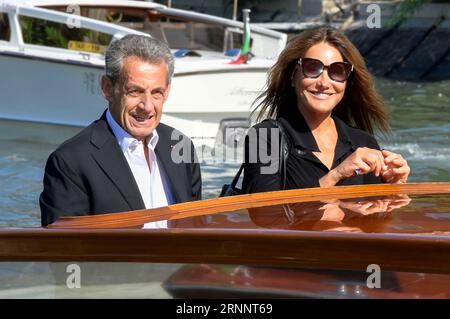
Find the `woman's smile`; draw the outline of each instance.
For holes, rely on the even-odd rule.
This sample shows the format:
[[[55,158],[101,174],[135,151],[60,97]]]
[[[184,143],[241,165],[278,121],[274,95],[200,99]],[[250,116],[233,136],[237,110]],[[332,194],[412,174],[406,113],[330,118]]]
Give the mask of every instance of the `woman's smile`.
[[[330,98],[335,93],[331,93],[320,91],[314,91],[308,90],[309,93],[314,97],[320,100],[326,100]]]

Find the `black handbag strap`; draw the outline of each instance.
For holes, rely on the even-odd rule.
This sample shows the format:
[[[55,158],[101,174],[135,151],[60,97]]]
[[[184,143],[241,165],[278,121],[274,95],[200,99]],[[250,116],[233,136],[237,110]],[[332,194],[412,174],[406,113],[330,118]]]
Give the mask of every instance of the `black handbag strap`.
[[[264,121],[269,121],[276,127],[278,127],[281,135],[280,148],[280,171],[282,183],[282,190],[286,189],[287,165],[287,159],[289,154],[290,148],[290,139],[288,135],[287,135],[283,126],[280,122],[274,119],[267,119]],[[238,182],[241,174],[244,167],[244,163],[242,163],[238,171],[234,177],[230,186],[234,189]]]
[[[288,134],[286,132],[281,122],[280,122],[276,120],[270,120],[277,126],[278,126],[281,136],[280,146],[280,165],[282,165],[280,168],[282,184],[282,190],[286,190],[287,170],[287,160],[289,155],[290,149],[290,138]]]
[[[234,188],[237,184],[239,180],[241,174],[244,167],[244,163],[242,163],[238,171],[234,177],[231,183],[231,187]]]

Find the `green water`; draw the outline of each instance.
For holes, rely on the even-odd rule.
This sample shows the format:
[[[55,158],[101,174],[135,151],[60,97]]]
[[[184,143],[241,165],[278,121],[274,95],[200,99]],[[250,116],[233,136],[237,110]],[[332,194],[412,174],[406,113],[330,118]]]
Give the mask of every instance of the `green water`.
[[[431,83],[412,83],[385,81],[377,81],[377,87],[388,103],[390,108],[391,123],[393,131],[391,135],[379,139],[382,147],[401,153],[408,161],[411,168],[410,181],[420,182],[427,181],[450,181],[450,81]]]

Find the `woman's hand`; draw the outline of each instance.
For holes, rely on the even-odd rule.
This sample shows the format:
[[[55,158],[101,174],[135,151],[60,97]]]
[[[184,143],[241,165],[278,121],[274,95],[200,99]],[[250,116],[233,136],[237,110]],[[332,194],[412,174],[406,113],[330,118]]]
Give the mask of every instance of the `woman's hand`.
[[[348,157],[339,165],[319,180],[320,186],[323,187],[328,187],[336,185],[340,181],[358,175],[363,175],[372,172],[377,176],[378,176],[389,169],[385,163],[385,158],[381,151],[364,147],[359,148]]]
[[[386,150],[381,150],[382,154],[384,157],[384,161],[386,168],[381,173],[381,177],[384,183],[406,183],[410,172],[410,168],[408,165],[406,160],[399,154],[391,152]]]

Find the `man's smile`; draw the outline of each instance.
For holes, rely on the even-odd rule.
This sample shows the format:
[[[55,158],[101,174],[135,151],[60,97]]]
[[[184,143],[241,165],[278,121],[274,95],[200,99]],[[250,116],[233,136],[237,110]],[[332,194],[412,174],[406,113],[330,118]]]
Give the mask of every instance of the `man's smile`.
[[[148,114],[130,114],[131,117],[138,122],[144,124],[149,121],[154,117],[154,114],[152,113]]]

